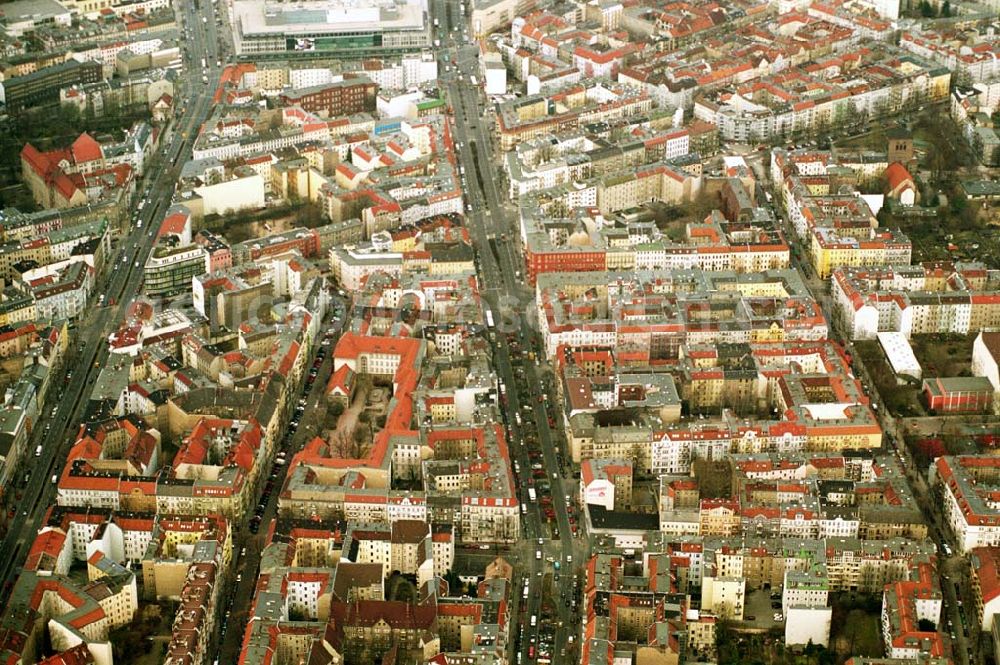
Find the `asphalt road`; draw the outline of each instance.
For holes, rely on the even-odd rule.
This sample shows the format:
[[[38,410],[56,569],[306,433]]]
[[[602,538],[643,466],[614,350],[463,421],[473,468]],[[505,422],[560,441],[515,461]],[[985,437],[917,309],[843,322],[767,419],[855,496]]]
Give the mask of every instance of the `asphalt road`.
[[[882,453],[896,457],[906,474],[908,483],[927,522],[929,535],[937,547],[941,570],[952,569],[961,556],[946,556],[944,546],[952,539],[944,520],[940,501],[934,496],[923,475],[925,470],[917,468],[907,447],[903,442],[898,421],[881,406],[885,404],[860,354],[852,352],[853,368],[876,408],[876,415],[883,430]],[[833,304],[829,294],[829,282],[818,278],[811,265],[807,264],[808,252],[804,242],[797,237],[789,221],[781,217],[788,244],[799,247],[799,253],[792,252],[791,265],[798,271],[814,299],[818,302],[830,327],[829,338],[842,342],[850,351],[853,345],[836,321]],[[978,645],[973,643],[961,621],[958,600],[951,582],[942,577],[941,582],[944,598],[942,621],[947,620],[956,636],[952,642],[953,654],[957,662],[963,665],[979,662]],[[943,627],[939,627],[942,633],[949,633]]]
[[[264,505],[259,532],[254,535],[243,526],[235,531],[237,549],[234,557],[235,573],[234,587],[220,611],[224,617],[219,626],[227,626],[226,631],[220,634],[216,657],[220,663],[236,663],[238,659],[253,600],[260,563],[260,556],[264,546],[267,532],[271,525],[278,516],[278,499],[288,471],[288,465],[272,465],[269,474],[262,474],[261,486],[256,488],[254,505]],[[294,433],[290,435],[287,447],[282,448],[279,441],[275,446],[275,452],[284,448],[288,462],[310,440],[318,434],[327,408],[323,405],[325,387],[332,368],[332,351],[339,336],[333,335],[326,346],[318,341],[307,366],[311,367],[321,349],[326,349],[325,356],[311,388],[303,381],[302,388],[293,401],[298,403],[301,398],[305,399],[303,415]],[[273,488],[267,500],[262,502],[263,485],[269,478]]]
[[[49,401],[41,407],[39,421],[27,446],[26,466],[31,475],[20,502],[20,508],[9,523],[7,533],[0,544],[0,579],[3,583],[3,603],[23,563],[24,558],[48,508],[55,503],[55,486],[50,482],[51,475],[60,473],[78,428],[86,413],[89,392],[108,356],[106,339],[122,319],[128,305],[140,291],[142,268],[154,242],[155,226],[170,203],[176,180],[176,170],[157,167],[154,162],[136,188],[140,197],[148,195],[148,201],[136,218],[136,222],[119,241],[94,292],[95,301],[102,294],[115,298],[115,306],[93,307],[73,331],[70,357],[53,380]],[[187,68],[181,76],[197,95],[186,103],[185,110],[175,120],[174,129],[164,141],[163,148],[167,155],[179,154],[182,160],[190,157],[188,136],[203,123],[211,106],[212,90],[201,84],[201,70]],[[214,21],[204,24],[188,19],[195,27],[189,45],[194,62],[199,65],[203,53],[206,58],[212,57],[212,73],[217,79],[220,68],[214,66],[214,55],[216,50]],[[33,456],[37,445],[44,446],[40,457]],[[185,8],[190,15],[192,7],[188,4]],[[67,371],[74,372],[67,380]],[[24,473],[23,468],[14,479]]]
[[[528,501],[526,478],[531,465],[522,439],[525,432],[514,422],[510,422],[512,456],[521,467],[521,501],[527,504],[527,514],[523,516],[525,539],[507,555],[515,564],[517,577],[513,616],[521,623],[518,662],[527,662],[529,649],[540,637],[544,574],[554,572],[554,562],[561,562],[558,597],[550,599],[555,610],[553,659],[557,662],[568,662],[559,652],[578,631],[568,604],[574,591],[572,580],[574,570],[584,561],[589,550],[585,536],[573,538],[564,495],[574,496],[573,484],[562,477],[555,449],[555,437],[549,428],[545,405],[538,402],[543,393],[535,365],[524,354],[537,348],[533,319],[533,291],[525,285],[517,229],[505,211],[506,193],[498,191],[492,132],[485,124],[492,121],[491,111],[482,91],[471,84],[471,76],[481,79],[477,46],[463,44],[461,32],[454,32],[443,0],[433,0],[432,15],[439,17],[444,38],[439,55],[439,77],[452,105],[454,135],[459,162],[465,169],[463,187],[468,205],[468,229],[477,253],[482,296],[492,311],[498,328],[494,333],[494,364],[506,388],[507,414],[521,413],[524,427],[535,429],[541,449],[543,466],[551,486],[552,503],[560,538],[554,539],[539,506]],[[513,374],[515,360],[524,362],[524,392]],[[526,577],[530,584],[526,602],[522,602],[521,578]],[[521,353],[513,351],[508,342],[517,341]],[[535,627],[530,626],[530,616],[539,617]]]

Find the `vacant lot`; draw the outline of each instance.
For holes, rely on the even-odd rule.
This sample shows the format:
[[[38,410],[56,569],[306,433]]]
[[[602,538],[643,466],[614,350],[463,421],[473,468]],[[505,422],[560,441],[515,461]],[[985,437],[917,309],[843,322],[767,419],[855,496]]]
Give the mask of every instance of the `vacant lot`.
[[[211,231],[219,233],[235,243],[300,227],[314,228],[322,224],[324,220],[320,209],[317,204],[299,202],[265,209],[260,211],[241,211],[228,214],[208,216],[203,222],[203,227]]]
[[[873,340],[855,342],[855,348],[865,364],[885,405],[893,415],[909,417],[928,415],[920,400],[920,383],[914,381],[901,385],[897,384],[897,380],[879,343]],[[923,378],[971,376],[972,338],[958,335],[915,335],[910,341],[915,355],[922,369]]]
[[[853,346],[864,363],[886,408],[895,416],[919,416],[926,415],[919,399],[920,392],[918,383],[910,383],[899,385],[880,344],[875,340],[856,341]]]
[[[880,630],[880,621],[878,615],[859,608],[847,610],[838,621],[838,609],[835,605],[832,623],[831,648],[838,656],[838,662],[843,662],[847,657],[856,656],[881,657],[884,653]]]
[[[969,337],[957,335],[916,335],[910,340],[915,355],[922,368],[925,377],[948,377],[971,376],[971,359],[973,339]]]

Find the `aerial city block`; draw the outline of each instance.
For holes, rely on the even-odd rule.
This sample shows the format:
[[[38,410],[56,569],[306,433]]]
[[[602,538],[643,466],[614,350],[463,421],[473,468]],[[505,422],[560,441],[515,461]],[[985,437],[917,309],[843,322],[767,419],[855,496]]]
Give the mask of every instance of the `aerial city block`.
[[[0,8],[0,665],[1000,665],[1000,0],[11,0]]]

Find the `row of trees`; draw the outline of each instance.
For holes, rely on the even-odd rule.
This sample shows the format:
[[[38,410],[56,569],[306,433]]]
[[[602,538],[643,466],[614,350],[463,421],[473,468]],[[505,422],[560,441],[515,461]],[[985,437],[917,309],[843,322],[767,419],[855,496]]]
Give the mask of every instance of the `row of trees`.
[[[281,222],[293,227],[315,228],[326,222],[322,207],[319,202],[296,200],[283,205],[259,210],[226,210],[223,214],[207,216],[202,224],[209,230],[224,234],[231,242],[242,242],[258,235],[251,226],[254,224],[262,224],[266,222]]]
[[[721,665],[836,665],[843,660],[832,650],[810,643],[801,647],[790,648],[785,646],[782,631],[773,631],[769,633],[751,633],[743,634],[736,632],[726,620],[716,624],[716,661]],[[708,660],[710,654],[698,654]]]
[[[939,6],[932,5],[928,0],[921,0],[918,8],[921,17],[926,18],[948,18],[952,16],[952,12],[951,3],[947,0]]]

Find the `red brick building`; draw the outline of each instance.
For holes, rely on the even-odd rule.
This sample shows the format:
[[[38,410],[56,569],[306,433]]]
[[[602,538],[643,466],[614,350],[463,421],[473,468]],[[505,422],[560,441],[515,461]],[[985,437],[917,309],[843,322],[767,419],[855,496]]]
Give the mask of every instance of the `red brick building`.
[[[557,272],[574,272],[597,271],[602,272],[606,270],[606,253],[600,250],[592,251],[568,251],[562,248],[558,248],[551,251],[532,251],[530,247],[525,251],[526,267],[527,273],[526,278],[529,284],[534,285],[539,274]]]
[[[282,106],[298,106],[308,112],[334,117],[375,110],[376,106],[376,95],[378,86],[367,77],[345,75],[342,81],[303,88],[283,93],[279,96]]]
[[[989,380],[984,377],[959,377],[957,378],[937,378],[925,379],[923,383],[923,395],[928,408],[938,413],[979,413],[991,411],[993,400],[993,387]]]

